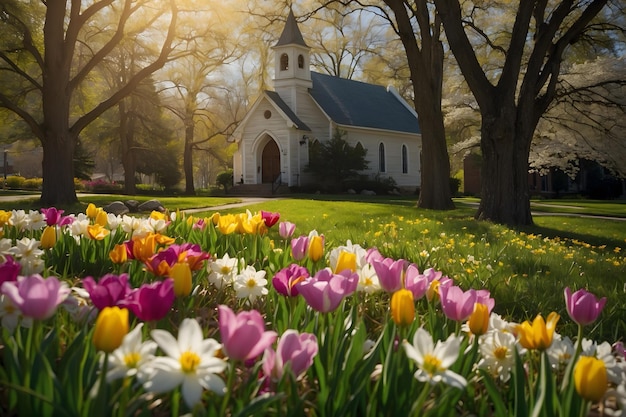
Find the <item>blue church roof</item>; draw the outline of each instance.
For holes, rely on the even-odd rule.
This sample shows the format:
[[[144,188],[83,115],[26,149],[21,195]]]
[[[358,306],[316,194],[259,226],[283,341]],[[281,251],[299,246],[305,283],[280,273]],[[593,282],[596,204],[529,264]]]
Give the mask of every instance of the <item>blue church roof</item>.
[[[266,90],[265,92],[270,99],[277,105],[296,126],[300,130],[309,131],[311,130],[292,110],[284,101],[276,91],[270,91]]]
[[[313,86],[310,90],[311,96],[331,119],[336,123],[342,125],[364,127],[418,134],[421,132],[417,118],[398,98],[394,93],[388,91],[385,87],[313,72],[311,72]]]

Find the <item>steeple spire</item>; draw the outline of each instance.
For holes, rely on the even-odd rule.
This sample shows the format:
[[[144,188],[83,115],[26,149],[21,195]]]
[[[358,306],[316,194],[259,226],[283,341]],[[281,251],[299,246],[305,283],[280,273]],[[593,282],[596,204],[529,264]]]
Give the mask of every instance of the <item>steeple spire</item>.
[[[292,9],[290,9],[289,15],[288,15],[285,26],[281,35],[275,47],[287,45],[292,44],[308,47],[306,44],[300,31]]]

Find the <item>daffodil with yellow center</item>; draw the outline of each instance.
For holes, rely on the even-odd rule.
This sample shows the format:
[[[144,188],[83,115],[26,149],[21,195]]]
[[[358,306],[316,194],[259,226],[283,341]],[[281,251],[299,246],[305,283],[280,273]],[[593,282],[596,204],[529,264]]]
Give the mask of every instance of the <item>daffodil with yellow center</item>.
[[[108,356],[108,362],[107,381],[110,382],[122,378],[136,376],[141,381],[148,377],[144,372],[144,365],[150,361],[154,357],[157,347],[156,342],[149,340],[142,343],[142,331],[143,323],[140,323],[128,333],[124,337],[121,345]]]

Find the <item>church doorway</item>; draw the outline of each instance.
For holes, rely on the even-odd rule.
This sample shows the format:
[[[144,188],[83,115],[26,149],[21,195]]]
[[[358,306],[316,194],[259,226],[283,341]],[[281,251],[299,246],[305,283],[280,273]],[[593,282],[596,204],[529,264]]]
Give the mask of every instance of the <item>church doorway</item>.
[[[262,154],[262,159],[261,163],[262,169],[262,183],[272,183],[277,179],[281,172],[280,167],[280,152],[278,146],[274,140],[270,140],[263,149]]]

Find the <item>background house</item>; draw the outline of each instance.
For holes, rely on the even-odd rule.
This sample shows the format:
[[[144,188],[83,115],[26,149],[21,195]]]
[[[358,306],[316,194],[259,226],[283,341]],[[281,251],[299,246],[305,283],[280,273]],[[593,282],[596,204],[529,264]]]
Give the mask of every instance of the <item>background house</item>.
[[[360,145],[367,150],[368,170],[362,173],[382,179],[392,178],[399,188],[414,190],[420,185],[420,167],[421,137],[417,114],[394,89],[317,73],[310,70],[310,49],[305,42],[291,11],[284,29],[274,48],[275,71],[274,82],[274,91],[264,91],[252,106],[229,140],[238,143],[238,148],[233,157],[233,174],[235,184],[257,184],[278,183],[290,186],[300,186],[314,184],[316,180],[305,169],[309,161],[309,146],[330,140],[337,129],[345,133],[343,137],[351,146]]]

